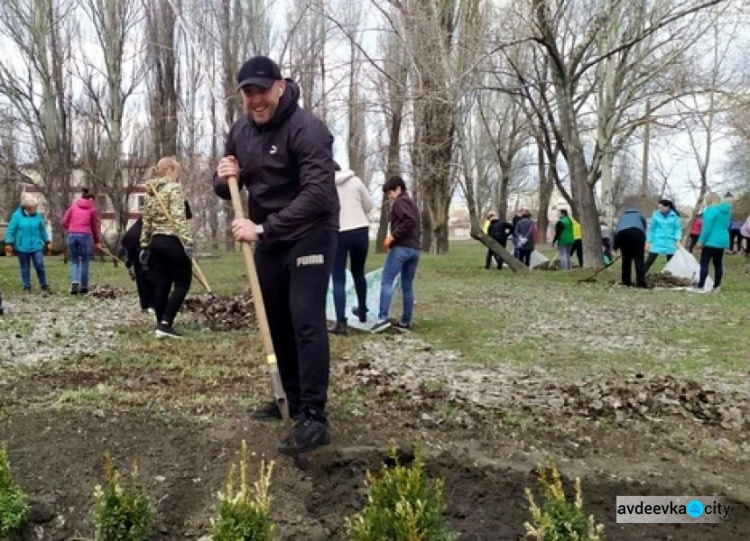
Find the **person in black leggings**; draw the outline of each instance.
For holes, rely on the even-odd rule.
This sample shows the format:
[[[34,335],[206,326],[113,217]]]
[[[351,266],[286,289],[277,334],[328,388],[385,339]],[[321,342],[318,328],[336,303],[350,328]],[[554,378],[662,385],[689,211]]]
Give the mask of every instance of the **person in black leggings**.
[[[701,254],[699,280],[697,286],[693,291],[703,293],[709,271],[709,264],[713,261],[714,271],[714,278],[713,291],[719,292],[723,276],[723,258],[724,252],[730,245],[729,225],[731,220],[731,204],[727,201],[722,202],[718,193],[710,192],[705,197],[705,202],[707,206],[704,212],[704,218],[703,227],[696,246],[703,246]]]
[[[181,171],[179,163],[173,158],[166,157],[160,160],[158,164],[152,171],[152,179],[147,184],[147,192],[149,196],[143,216],[143,223],[140,240],[141,251],[139,255],[140,264],[148,268],[155,284],[154,297],[154,305],[157,321],[155,333],[158,338],[180,338],[181,334],[173,328],[174,320],[188,293],[192,279],[191,258],[193,254],[193,240],[187,224],[185,200],[182,188],[178,181]]]
[[[367,292],[367,284],[365,276],[365,266],[369,245],[369,219],[367,215],[372,209],[373,205],[369,192],[362,181],[350,170],[342,171],[338,163],[334,162],[336,187],[340,202],[339,229],[336,254],[334,259],[332,277],[334,302],[336,313],[336,326],[329,331],[334,334],[346,334],[348,329],[346,313],[346,276],[347,258],[351,263],[351,271],[359,304],[352,310],[361,322],[366,322],[367,306],[366,302]]]

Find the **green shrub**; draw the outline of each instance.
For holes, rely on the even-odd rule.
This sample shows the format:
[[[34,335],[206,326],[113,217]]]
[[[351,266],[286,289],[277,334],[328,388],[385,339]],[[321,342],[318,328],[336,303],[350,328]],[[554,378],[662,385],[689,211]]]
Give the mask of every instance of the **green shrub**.
[[[95,487],[94,494],[96,501],[96,506],[94,514],[94,522],[96,530],[96,540],[101,541],[142,541],[148,539],[151,531],[154,512],[145,489],[137,481],[138,469],[135,463],[130,474],[128,483],[123,485],[120,474],[114,466],[111,454],[106,454],[105,459],[105,465],[106,483],[104,489],[100,484]]]
[[[362,512],[346,520],[347,533],[353,541],[451,541],[457,536],[449,530],[443,516],[445,505],[443,497],[443,480],[430,482],[424,472],[424,461],[420,448],[416,449],[414,462],[409,466],[402,465],[398,459],[396,450],[393,446],[389,453],[396,465],[391,468],[383,464],[378,475],[367,472],[366,481],[368,488],[368,501]]]
[[[239,467],[232,463],[224,492],[218,492],[218,518],[213,521],[213,541],[267,541],[277,539],[276,528],[271,518],[270,511],[270,498],[269,491],[274,463],[261,462],[258,480],[250,486],[248,482],[248,471],[247,444],[243,439],[241,449]],[[235,480],[237,469],[239,469],[239,490],[235,493]]]
[[[603,537],[604,526],[595,524],[593,516],[586,517],[584,513],[582,489],[580,478],[575,478],[575,502],[567,502],[560,475],[556,467],[552,465],[547,469],[540,465],[537,470],[539,482],[542,494],[542,503],[541,507],[537,505],[530,489],[525,490],[533,520],[533,526],[527,522],[524,525],[527,531],[527,539],[541,541],[601,541]]]
[[[29,515],[29,508],[26,496],[21,489],[15,482],[11,473],[10,463],[6,447],[0,445],[0,538],[9,537],[16,533],[23,527],[27,520]]]

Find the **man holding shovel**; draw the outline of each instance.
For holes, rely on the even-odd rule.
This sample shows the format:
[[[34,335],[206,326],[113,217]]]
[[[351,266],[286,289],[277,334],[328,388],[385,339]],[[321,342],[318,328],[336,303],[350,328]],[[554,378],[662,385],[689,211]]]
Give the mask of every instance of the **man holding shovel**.
[[[334,257],[339,223],[339,202],[336,190],[331,133],[322,121],[298,105],[300,90],[295,82],[282,78],[278,65],[268,57],[258,56],[248,60],[238,73],[238,83],[246,114],[236,121],[228,134],[224,157],[220,160],[213,181],[216,195],[230,200],[229,177],[236,177],[240,188],[248,189],[248,219],[236,218],[232,226],[235,240],[257,244],[254,257],[282,382],[295,423],[290,435],[279,443],[279,451],[291,454],[306,452],[331,442],[325,410],[329,380],[329,346],[326,322],[326,295]],[[253,412],[253,417],[260,420],[281,419],[281,413],[276,401]]]

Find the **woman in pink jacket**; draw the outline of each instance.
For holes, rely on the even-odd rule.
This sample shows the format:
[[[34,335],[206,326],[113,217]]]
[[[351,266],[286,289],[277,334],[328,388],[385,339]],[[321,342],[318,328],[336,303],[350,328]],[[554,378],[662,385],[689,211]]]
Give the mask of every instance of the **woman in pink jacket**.
[[[97,250],[101,250],[100,225],[97,210],[93,202],[94,195],[90,194],[88,189],[84,188],[82,192],[82,197],[71,205],[64,214],[62,224],[67,232],[67,240],[71,264],[71,294],[88,294],[89,264],[92,253],[92,243]]]

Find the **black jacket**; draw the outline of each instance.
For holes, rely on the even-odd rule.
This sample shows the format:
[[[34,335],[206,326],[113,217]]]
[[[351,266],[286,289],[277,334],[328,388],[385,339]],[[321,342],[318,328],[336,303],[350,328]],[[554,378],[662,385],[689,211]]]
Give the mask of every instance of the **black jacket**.
[[[506,243],[509,236],[513,235],[513,225],[503,220],[496,219],[491,221],[488,230],[488,235],[499,243]]]
[[[420,225],[419,212],[417,206],[405,191],[393,201],[391,212],[391,218],[390,233],[394,238],[393,246],[402,246],[420,249]]]
[[[132,266],[138,259],[140,248],[140,239],[143,221],[143,218],[138,218],[125,233],[121,241],[121,247],[120,254],[125,256],[125,263],[128,268]]]
[[[286,90],[272,119],[262,126],[256,125],[248,115],[244,115],[233,124],[226,141],[225,154],[235,156],[240,166],[239,188],[245,187],[249,192],[248,217],[255,222],[264,226],[265,240],[259,246],[269,246],[281,241],[295,241],[318,229],[339,230],[339,201],[336,189],[332,147],[334,138],[323,122],[311,113],[298,106],[299,88],[293,81],[287,80]],[[214,176],[214,191],[219,197],[230,199],[229,188]]]

